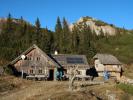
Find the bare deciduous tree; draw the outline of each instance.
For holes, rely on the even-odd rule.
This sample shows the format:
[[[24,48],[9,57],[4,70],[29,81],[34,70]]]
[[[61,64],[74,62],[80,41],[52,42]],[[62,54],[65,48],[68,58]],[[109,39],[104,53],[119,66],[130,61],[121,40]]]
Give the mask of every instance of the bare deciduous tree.
[[[70,68],[69,77],[69,89],[72,91],[74,88],[74,81],[76,76],[78,72],[77,68],[78,70],[78,65],[76,65]]]

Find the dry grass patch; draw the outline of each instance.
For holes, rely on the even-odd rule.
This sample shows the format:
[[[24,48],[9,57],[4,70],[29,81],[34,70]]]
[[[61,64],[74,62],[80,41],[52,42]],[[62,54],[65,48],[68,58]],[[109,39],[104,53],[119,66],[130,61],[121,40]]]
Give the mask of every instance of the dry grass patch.
[[[66,81],[60,81],[62,82],[56,81],[29,81],[17,78],[15,78],[11,76],[7,77],[5,77],[4,80],[9,80],[5,82],[8,82],[15,85],[15,89],[9,90],[11,91],[3,95],[0,95],[1,100],[107,100],[106,91],[107,90],[108,90],[117,95],[117,98],[121,98],[119,97],[123,95],[127,96],[124,91],[116,87],[116,84],[108,83],[103,84],[105,85],[94,85],[82,87],[81,90],[71,91],[68,89],[69,85],[67,84],[70,82]]]
[[[131,65],[124,65],[124,74],[123,72],[124,76],[125,76],[129,78],[133,79],[133,64],[129,64]]]
[[[0,79],[0,95],[6,95],[8,92],[8,95],[10,91],[11,92],[17,90],[21,88],[27,87],[27,86],[33,82],[29,81],[19,78],[17,78],[13,76],[4,75],[6,76],[1,76]]]

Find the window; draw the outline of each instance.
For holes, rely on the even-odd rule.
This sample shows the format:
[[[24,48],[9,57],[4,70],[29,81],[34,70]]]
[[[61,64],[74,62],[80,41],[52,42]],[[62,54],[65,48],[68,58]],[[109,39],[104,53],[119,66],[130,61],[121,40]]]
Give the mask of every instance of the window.
[[[30,69],[30,74],[33,74],[33,69]]]
[[[37,71],[41,74],[42,73],[42,69],[40,69]]]
[[[31,60],[31,57],[28,57],[27,60]]]
[[[41,60],[40,59],[40,57],[37,57],[37,61]]]

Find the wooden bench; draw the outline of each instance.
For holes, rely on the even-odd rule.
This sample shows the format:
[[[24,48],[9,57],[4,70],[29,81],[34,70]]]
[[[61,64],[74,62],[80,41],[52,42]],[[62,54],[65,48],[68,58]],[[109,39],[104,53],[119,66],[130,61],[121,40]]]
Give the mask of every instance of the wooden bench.
[[[39,80],[45,80],[45,82],[48,78],[48,76],[44,75],[28,75],[30,76],[26,76],[27,81],[28,79]]]

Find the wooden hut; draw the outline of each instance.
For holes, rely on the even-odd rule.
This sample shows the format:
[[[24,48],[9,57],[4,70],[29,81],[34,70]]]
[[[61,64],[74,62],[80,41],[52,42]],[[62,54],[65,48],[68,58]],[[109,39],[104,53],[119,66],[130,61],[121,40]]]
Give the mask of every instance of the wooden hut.
[[[95,68],[98,73],[99,76],[103,76],[103,72],[106,71],[108,72],[110,76],[114,76],[115,77],[120,78],[120,77],[122,74],[122,64],[115,56],[108,54],[97,54],[92,58],[94,58],[95,62],[94,60],[95,66]]]
[[[43,78],[48,78],[50,80],[56,79],[56,75],[55,77],[57,71],[59,70],[57,69],[61,69],[61,66],[52,59],[37,46],[35,44],[32,46],[24,52],[9,64],[10,65],[13,67],[17,74],[20,73],[21,73],[22,78],[23,77],[30,78],[38,78],[36,79]],[[25,57],[24,58],[24,59],[21,58]]]
[[[54,54],[56,55],[52,55],[53,59],[55,59],[55,61],[59,63],[63,68],[64,70],[64,74],[68,75],[70,73],[70,69],[73,67],[78,66],[78,70],[77,68],[78,72],[78,75],[76,76],[81,77],[86,77],[87,76],[86,72],[89,68],[89,67],[86,56],[84,55],[79,55],[65,54]]]

